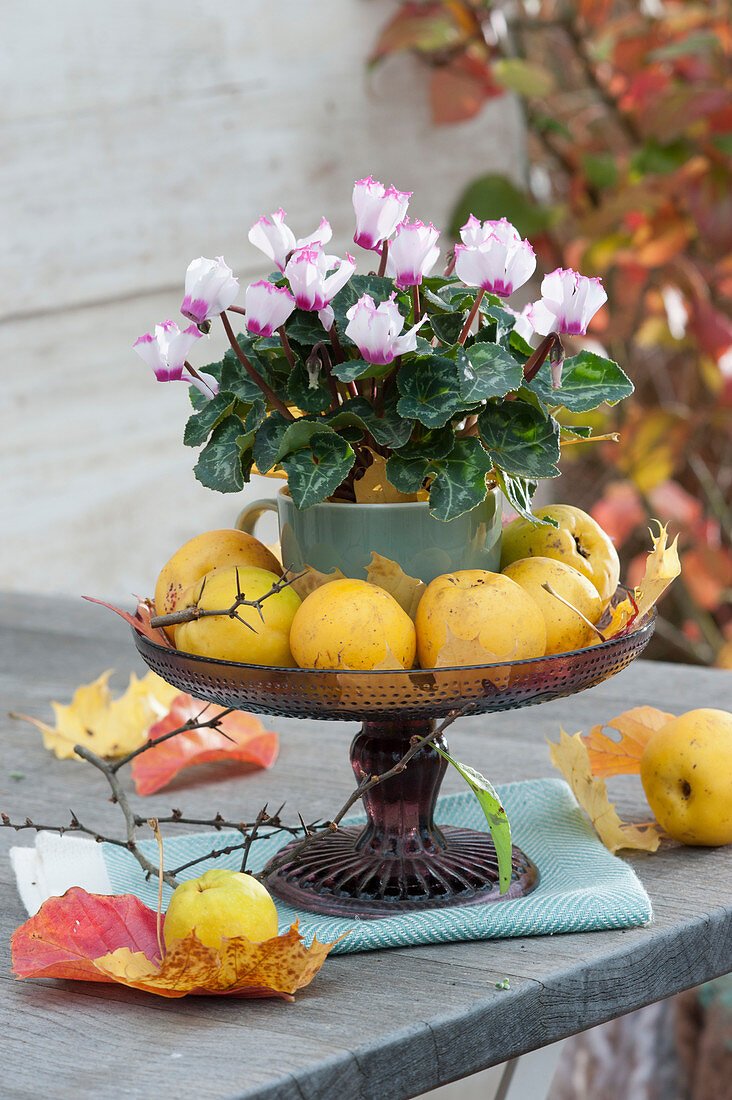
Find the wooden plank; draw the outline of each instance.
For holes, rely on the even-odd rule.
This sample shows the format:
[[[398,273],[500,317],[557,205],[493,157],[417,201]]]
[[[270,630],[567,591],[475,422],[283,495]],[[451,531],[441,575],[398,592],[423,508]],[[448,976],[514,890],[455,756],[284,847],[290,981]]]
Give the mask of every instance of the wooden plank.
[[[192,999],[165,1003],[131,991],[36,981],[13,984],[5,979],[0,1017],[8,1053],[5,1086],[12,1095],[116,1096],[123,1081],[126,1096],[173,1098],[195,1088],[196,1096],[319,1100],[334,1097],[408,1097],[605,1020],[723,972],[732,966],[732,857],[729,849],[691,850],[669,845],[653,857],[639,853],[630,859],[651,894],[656,918],[650,927],[623,931],[421,947],[332,958],[294,1005]],[[71,804],[104,827],[119,829],[118,815],[91,769],[50,758],[34,731],[4,718],[8,710],[25,710],[44,718],[49,697],[68,698],[74,685],[116,664],[120,683],[137,663],[125,626],[110,620],[106,637],[96,608],[71,608],[70,601],[0,598],[0,632],[5,666],[0,674],[0,724],[5,748],[0,775],[0,804],[6,812],[62,820]],[[452,735],[454,751],[498,781],[552,773],[543,735],[556,736],[560,724],[573,731],[620,712],[633,700],[679,711],[704,704],[732,709],[732,677],[716,672],[639,662],[615,679],[571,699],[498,716],[463,720]],[[264,801],[287,798],[289,812],[331,813],[351,787],[346,751],[352,725],[271,719],[281,735],[282,752],[275,769],[243,778],[233,774],[209,783],[187,781],[143,804],[147,812],[162,812],[173,803],[196,813],[254,814]],[[7,975],[9,932],[24,919],[7,864],[0,867],[7,900],[0,917],[0,941]],[[623,805],[638,818],[644,814],[637,779],[619,783]],[[104,1050],[104,1059],[77,1058],[80,1043],[88,1051]],[[26,1058],[33,1048],[44,1049],[44,1063]],[[8,772],[22,771],[30,778],[13,782]],[[510,990],[494,989],[508,975]],[[0,834],[5,847],[15,838]],[[450,776],[447,789],[459,789]]]

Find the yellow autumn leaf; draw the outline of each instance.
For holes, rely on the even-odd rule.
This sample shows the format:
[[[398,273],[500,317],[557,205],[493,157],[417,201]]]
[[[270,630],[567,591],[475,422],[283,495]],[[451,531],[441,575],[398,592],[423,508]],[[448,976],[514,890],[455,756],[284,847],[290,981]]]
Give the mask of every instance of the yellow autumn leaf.
[[[421,580],[412,577],[405,573],[397,563],[373,551],[372,557],[366,571],[367,581],[381,588],[389,593],[413,620],[418,605],[426,586]]]
[[[677,549],[678,535],[670,546],[667,545],[667,527],[662,525],[659,520],[653,520],[658,526],[659,532],[656,537],[650,529],[652,547],[647,556],[644,575],[639,586],[634,590],[633,599],[627,597],[619,602],[611,611],[608,624],[601,620],[601,629],[605,638],[612,638],[626,628],[631,622],[639,624],[661,597],[672,582],[682,571]],[[594,638],[590,644],[598,644],[600,638]]]
[[[390,483],[386,476],[386,458],[369,450],[373,461],[360,478],[354,482],[354,491],[357,504],[413,502],[423,498],[418,494],[403,494]]]
[[[294,993],[311,982],[334,944],[314,941],[308,949],[301,939],[296,921],[286,933],[260,943],[253,943],[244,937],[236,937],[224,942],[219,951],[202,945],[193,932],[169,948],[160,964],[153,963],[141,952],[134,952],[125,946],[94,960],[94,966],[108,980],[170,998],[178,998],[190,994],[227,994],[242,997],[278,996],[291,1000]]]
[[[637,827],[623,822],[615,810],[615,804],[610,802],[604,780],[594,777],[591,770],[588,751],[579,733],[570,738],[562,729],[559,743],[550,743],[550,755],[552,763],[562,774],[570,786],[580,805],[590,819],[603,844],[613,853],[622,848],[640,849],[652,852],[658,848],[661,839],[655,826]]]
[[[298,573],[296,578],[290,585],[301,600],[305,600],[313,591],[332,581],[346,579],[340,569],[335,569],[329,573],[323,573],[306,564]]]
[[[51,702],[55,717],[55,727],[30,716],[16,715],[41,729],[45,747],[60,759],[81,759],[74,754],[74,745],[81,745],[104,757],[120,757],[138,747],[145,741],[149,728],[168,712],[173,700],[181,692],[150,671],[140,680],[132,672],[127,690],[115,700],[107,683],[114,670],[107,670],[96,681],[77,687],[69,706]]]
[[[659,530],[657,537],[650,531],[653,547],[647,558],[644,575],[635,592],[639,621],[643,618],[658,601],[671,583],[681,572],[681,566],[677,550],[678,534],[670,546],[667,546],[667,525],[661,525],[660,521],[656,520]]]
[[[582,741],[588,751],[589,764],[593,775],[601,778],[621,774],[639,774],[643,750],[653,734],[675,716],[649,706],[643,706],[627,711],[603,724],[595,725],[588,735],[582,735]],[[605,728],[616,729],[621,735],[621,739],[616,741],[603,732]]]

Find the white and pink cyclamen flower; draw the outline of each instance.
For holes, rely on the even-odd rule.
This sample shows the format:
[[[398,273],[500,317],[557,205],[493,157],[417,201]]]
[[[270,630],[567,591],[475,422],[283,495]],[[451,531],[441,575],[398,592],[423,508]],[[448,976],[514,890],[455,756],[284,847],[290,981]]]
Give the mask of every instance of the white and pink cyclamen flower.
[[[356,220],[356,231],[353,238],[355,243],[368,250],[379,250],[396,228],[406,217],[409,200],[412,193],[400,192],[392,186],[386,188],[370,176],[354,183],[352,199]]]
[[[167,320],[161,324],[155,326],[154,334],[146,334],[138,338],[134,345],[134,349],[154,372],[158,381],[182,380],[197,387],[206,397],[211,398],[218,392],[218,384],[213,376],[198,372],[192,374],[186,366],[186,361],[191,348],[202,336],[195,324],[182,331],[173,320]]]
[[[247,289],[245,295],[246,325],[249,332],[262,337],[269,337],[284,324],[296,307],[295,300],[287,288],[276,286],[265,280],[251,284]]]
[[[585,277],[572,270],[559,268],[544,277],[541,286],[541,299],[532,305],[529,312],[529,320],[537,333],[544,335],[554,332],[576,335],[584,335],[591,320],[608,298],[599,278]]]
[[[427,225],[416,219],[411,225],[406,218],[397,228],[394,236],[390,243],[386,268],[387,274],[394,278],[397,286],[403,289],[409,286],[420,285],[423,278],[432,270],[439,256],[439,247],[437,243],[440,233],[432,224]]]
[[[391,363],[395,357],[416,350],[417,331],[429,319],[426,315],[415,325],[405,333],[400,335],[405,322],[394,300],[395,293],[377,306],[374,301],[368,294],[364,294],[347,312],[348,324],[344,332],[357,346],[361,355],[366,361],[375,365],[386,365]]]
[[[233,303],[239,291],[239,285],[231,270],[221,256],[214,260],[200,257],[189,264],[185,279],[185,294],[181,307],[181,313],[199,325],[219,315]]]
[[[262,216],[251,228],[248,235],[249,241],[262,252],[283,272],[291,253],[301,248],[322,246],[329,242],[332,236],[332,230],[328,221],[323,217],[317,229],[308,237],[297,239],[285,222],[286,212],[281,208],[270,216]]]
[[[504,219],[482,223],[472,215],[461,230],[462,243],[455,246],[455,273],[466,284],[503,297],[508,297],[531,277],[536,267],[536,259],[533,249],[528,241],[523,239],[513,225]]]
[[[321,248],[315,247],[296,249],[288,262],[284,272],[298,308],[309,311],[317,311],[322,324],[327,330],[333,325],[334,316],[329,303],[348,281],[356,268],[355,260],[349,254],[343,259],[325,254]]]

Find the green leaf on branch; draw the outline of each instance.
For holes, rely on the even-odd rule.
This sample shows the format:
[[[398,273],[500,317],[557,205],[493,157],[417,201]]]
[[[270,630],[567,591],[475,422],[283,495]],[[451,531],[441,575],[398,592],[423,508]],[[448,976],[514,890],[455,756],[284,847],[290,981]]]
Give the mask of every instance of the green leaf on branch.
[[[235,394],[238,399],[248,405],[263,395],[257,383],[252,380],[232,348],[228,348],[224,355],[222,364],[220,388]],[[281,371],[274,369],[264,356],[260,356],[255,347],[257,340],[246,334],[240,334],[236,338],[239,348],[255,370],[281,399],[286,399],[286,375]]]
[[[452,449],[446,458],[430,461],[430,470],[435,474],[430,489],[430,514],[439,520],[448,521],[472,509],[482,502],[486,495],[486,477],[492,468],[492,462],[478,439],[473,437],[456,440]]]
[[[515,511],[534,525],[547,525],[557,527],[559,523],[555,520],[541,519],[533,515],[531,508],[533,497],[537,487],[537,483],[524,477],[511,475],[496,465],[494,472],[500,488]]]
[[[537,63],[526,61],[520,58],[499,58],[492,64],[492,72],[498,84],[506,89],[524,96],[545,98],[551,94],[555,86],[554,77],[550,71]]]
[[[513,314],[499,306],[491,303],[484,298],[479,308],[479,313],[494,323],[480,328],[474,337],[475,342],[496,342],[507,338],[516,324],[516,318]]]
[[[353,360],[347,360],[341,363],[332,364],[332,374],[341,381],[349,383],[358,379],[380,377],[389,372],[392,368],[391,364],[384,366],[376,366],[360,358]]]
[[[432,314],[429,322],[436,337],[445,345],[450,346],[456,343],[465,323],[465,312],[461,310],[457,312],[444,314]]]
[[[455,435],[451,426],[442,428],[430,430],[422,434],[419,439],[411,440],[407,442],[397,450],[396,454],[405,461],[413,461],[417,459],[434,460],[440,460],[446,458],[452,450],[455,444]]]
[[[265,419],[267,414],[267,403],[264,397],[259,397],[252,405],[244,419],[243,424],[244,432],[248,434],[252,434],[261,426]]]
[[[559,472],[556,466],[560,456],[559,439],[559,425],[551,416],[547,416],[524,401],[516,400],[489,403],[478,416],[478,425],[481,439],[493,462],[510,473],[533,479],[556,477]]]
[[[331,406],[333,400],[330,391],[322,380],[322,368],[321,372],[321,378],[316,379],[315,385],[311,386],[310,376],[304,363],[298,359],[291,371],[287,385],[288,400],[304,413],[316,414],[326,412]]]
[[[278,412],[273,412],[267,418],[257,432],[254,442],[254,458],[260,473],[266,473],[272,469],[289,453],[307,445],[314,433],[321,432],[329,432],[327,426],[321,421],[305,418],[289,421]]]
[[[371,403],[365,397],[358,397],[348,400],[335,412],[327,417],[327,423],[333,428],[339,428],[345,425],[357,425],[370,433],[378,444],[394,449],[402,447],[410,438],[414,425],[414,420],[405,418],[397,412],[398,395],[392,392],[385,400],[382,415],[377,415]]]
[[[444,426],[450,418],[461,406],[459,381],[456,362],[444,356],[433,355],[417,357],[404,364],[397,375],[397,384],[400,395],[397,407],[400,416],[417,419],[428,428],[438,428]]]
[[[296,309],[285,324],[285,331],[289,340],[309,349],[317,343],[328,340],[328,334],[320,321],[316,312]]]
[[[185,427],[183,441],[186,446],[197,447],[204,443],[213,429],[232,411],[237,403],[236,395],[221,389],[215,396],[204,404],[200,411],[193,413],[189,418]]]
[[[476,342],[458,356],[457,361],[461,392],[464,400],[467,404],[475,404],[484,400],[496,397],[503,397],[520,386],[523,378],[523,367],[506,349],[497,344],[485,342]]]
[[[304,509],[321,502],[331,495],[343,481],[353,466],[355,455],[350,445],[332,430],[324,430],[321,424],[321,430],[313,434],[307,446],[290,453],[281,462],[288,475],[288,489],[297,509]]]
[[[472,768],[457,761],[447,752],[435,745],[435,750],[450,764],[455,768],[468,785],[478,801],[485,816],[496,851],[499,875],[499,888],[501,896],[508,891],[511,880],[512,850],[510,825],[508,817],[492,784],[481,774]]]
[[[547,404],[554,406],[562,405],[571,412],[588,412],[604,402],[613,405],[634,392],[633,384],[616,362],[588,351],[582,351],[578,355],[564,360],[561,388],[552,389],[550,367],[545,363],[534,378],[527,385]]]
[[[386,476],[391,485],[399,491],[405,494],[411,494],[416,492],[421,488],[429,469],[429,460],[425,457],[418,457],[406,459],[399,454],[394,454],[387,459],[385,467]]]
[[[248,469],[244,472],[242,465],[242,453],[238,441],[242,434],[242,421],[237,416],[228,416],[215,428],[208,443],[201,453],[194,469],[194,473],[198,481],[206,487],[224,493],[239,491],[248,477]]]
[[[450,232],[454,238],[458,238],[460,228],[472,213],[481,220],[498,220],[505,216],[518,230],[522,236],[532,238],[540,234],[552,223],[552,212],[539,206],[525,193],[520,190],[508,179],[498,174],[488,174],[472,182],[459,199],[451,219]]]

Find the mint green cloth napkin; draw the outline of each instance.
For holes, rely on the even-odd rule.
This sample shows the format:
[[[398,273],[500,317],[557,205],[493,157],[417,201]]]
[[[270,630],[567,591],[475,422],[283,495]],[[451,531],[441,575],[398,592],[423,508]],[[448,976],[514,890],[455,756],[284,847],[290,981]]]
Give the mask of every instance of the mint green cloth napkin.
[[[622,928],[643,925],[652,919],[651,902],[632,868],[603,847],[564,781],[552,778],[503,785],[497,789],[512,825],[513,841],[539,866],[540,885],[525,898],[471,906],[409,913],[371,920],[328,917],[294,909],[275,898],[282,932],[297,918],[305,940],[333,941],[346,930],[350,934],[334,948],[334,953],[348,953],[398,946]],[[138,864],[127,852],[115,846],[102,845],[104,860],[114,893],[133,893],[154,909],[157,905],[157,882],[146,883]],[[239,833],[209,832],[165,840],[165,865],[175,867],[206,852],[242,842]],[[454,825],[489,831],[476,799],[469,792],[439,798],[435,818],[439,825]],[[258,841],[252,847],[249,870],[257,871],[291,838],[280,835]],[[212,866],[240,869],[240,851],[193,867],[179,878],[196,877]],[[147,840],[139,845],[150,859],[157,863],[157,844]],[[363,823],[363,814],[347,818],[343,824]],[[164,909],[171,891],[165,886]]]

